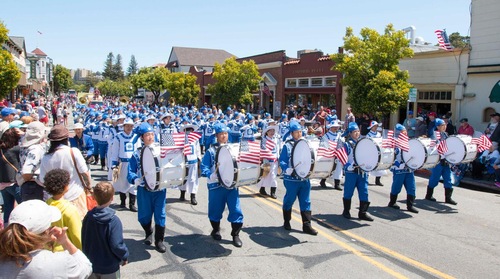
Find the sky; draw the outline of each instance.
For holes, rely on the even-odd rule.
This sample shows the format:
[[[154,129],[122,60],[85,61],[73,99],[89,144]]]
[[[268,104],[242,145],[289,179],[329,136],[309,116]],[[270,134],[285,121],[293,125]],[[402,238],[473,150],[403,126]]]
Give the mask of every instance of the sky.
[[[463,37],[470,34],[470,0],[423,0],[415,1],[393,0],[353,0],[349,1],[327,0],[311,0],[307,1],[291,0],[215,0],[211,1],[191,0],[172,1],[166,0],[88,0],[84,1],[70,0],[52,0],[48,1],[19,0],[2,2],[0,10],[0,20],[8,27],[10,36],[20,36],[25,38],[27,53],[39,48],[58,64],[70,69],[79,68],[102,72],[107,54],[121,55],[123,68],[127,68],[133,54],[140,67],[168,62],[172,46],[218,49],[222,49],[238,57],[246,57],[285,49],[288,57],[297,57],[297,51],[307,49],[318,49],[327,54],[336,53],[343,43],[346,27],[352,27],[357,36],[363,27],[370,28],[382,33],[390,22],[396,30],[412,26],[416,28],[415,35],[434,45],[438,42],[434,30],[446,29],[448,33],[459,32]]]

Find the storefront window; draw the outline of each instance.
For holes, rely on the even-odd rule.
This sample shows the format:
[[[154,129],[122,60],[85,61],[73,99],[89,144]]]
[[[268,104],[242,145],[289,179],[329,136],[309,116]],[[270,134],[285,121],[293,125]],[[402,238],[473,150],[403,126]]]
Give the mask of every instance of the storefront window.
[[[286,87],[291,88],[297,87],[297,80],[295,79],[286,79]]]
[[[335,77],[326,77],[325,80],[325,86],[328,87],[336,87],[336,82],[337,78]]]
[[[311,78],[311,86],[314,87],[319,87],[323,86],[323,78]]]
[[[309,87],[309,79],[307,78],[303,78],[299,79],[299,87]]]

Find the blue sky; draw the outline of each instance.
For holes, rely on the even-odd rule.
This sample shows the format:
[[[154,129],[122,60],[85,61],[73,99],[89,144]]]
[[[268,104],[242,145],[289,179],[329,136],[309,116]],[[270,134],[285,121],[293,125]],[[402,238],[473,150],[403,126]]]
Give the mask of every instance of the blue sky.
[[[387,0],[353,0],[349,1],[327,0],[308,1],[288,0],[257,0],[253,1],[223,0],[206,1],[190,0],[177,1],[159,0],[120,0],[88,0],[84,1],[60,0],[42,1],[20,0],[3,2],[0,9],[0,18],[10,31],[9,36],[24,36],[28,53],[38,47],[54,60],[54,64],[60,64],[70,69],[83,68],[101,72],[108,53],[122,54],[124,70],[128,66],[131,55],[135,55],[140,67],[167,62],[172,46],[224,49],[240,58],[284,49],[289,57],[296,57],[297,50],[308,49],[318,49],[326,53],[335,53],[342,44],[346,27],[351,26],[357,35],[362,28],[367,27],[382,32],[387,24],[392,23],[396,29],[402,29],[412,25],[416,27],[416,35],[433,44],[438,42],[434,30],[445,28],[448,33],[458,32],[462,35],[469,35],[470,17],[470,0],[421,0],[417,1]]]

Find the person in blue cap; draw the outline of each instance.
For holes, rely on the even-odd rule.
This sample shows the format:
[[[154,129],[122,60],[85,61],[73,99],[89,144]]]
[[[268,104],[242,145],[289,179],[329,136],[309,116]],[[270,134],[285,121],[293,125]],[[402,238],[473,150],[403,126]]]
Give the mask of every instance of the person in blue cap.
[[[291,163],[292,150],[294,146],[302,137],[302,126],[296,121],[290,121],[289,128],[291,135],[291,139],[286,142],[279,156],[279,164],[282,170],[284,170],[284,176],[283,180],[286,191],[283,202],[283,206],[284,228],[287,230],[291,230],[290,219],[291,221],[292,208],[294,203],[297,198],[299,199],[299,203],[303,225],[303,232],[312,235],[317,235],[318,233],[311,225],[311,219],[312,217],[310,196],[311,186],[309,178],[304,179],[294,174],[294,169]]]
[[[164,240],[166,217],[166,188],[160,189],[152,189],[146,185],[143,179],[144,175],[141,166],[141,157],[142,149],[152,146],[155,142],[155,129],[148,123],[144,122],[138,126],[136,133],[141,139],[143,143],[143,147],[138,148],[133,154],[128,165],[128,172],[127,179],[129,183],[137,186],[138,220],[145,232],[145,244],[150,245],[152,242],[153,227],[152,229],[152,219],[154,214],[155,230],[154,241],[156,250],[161,253],[166,252],[166,248],[163,242]]]
[[[224,210],[227,204],[229,212],[227,219],[231,223],[232,229],[231,234],[233,238],[233,245],[240,248],[242,244],[239,234],[243,225],[243,214],[240,206],[239,191],[237,187],[230,189],[222,186],[218,179],[217,172],[217,168],[215,160],[216,150],[222,145],[227,144],[228,140],[228,132],[229,130],[225,124],[221,123],[218,123],[213,126],[216,135],[217,143],[213,144],[210,148],[206,150],[201,162],[201,174],[203,177],[207,177],[207,186],[209,191],[208,196],[208,216],[213,229],[211,233],[212,238],[218,241],[222,239],[220,232],[220,222]]]
[[[425,198],[426,200],[435,201],[437,200],[433,197],[434,189],[439,183],[440,177],[444,178],[443,179],[443,183],[445,191],[445,203],[456,205],[457,203],[452,199],[452,195],[453,191],[451,180],[451,170],[449,165],[445,159],[445,155],[440,155],[441,157],[440,163],[438,163],[432,170],[430,178],[429,176],[429,181]],[[441,141],[445,141],[448,135],[445,131],[447,126],[444,120],[436,117],[435,122],[436,130],[431,138],[432,140],[436,140],[436,146],[438,146]],[[440,136],[438,141],[436,135],[438,132]]]
[[[254,124],[255,122],[254,118],[250,113],[246,118],[246,125],[241,128],[242,134],[243,134],[242,139],[248,141],[254,141],[255,139],[255,134],[257,133],[258,129],[258,127]]]
[[[228,138],[229,143],[239,143],[241,140],[242,135],[241,128],[242,128],[244,124],[242,120],[240,118],[240,113],[236,110],[233,115],[233,119],[229,121],[228,125],[227,125],[230,130],[229,133],[229,140]]]
[[[108,120],[109,118],[107,114],[103,114],[101,121],[98,125],[99,125],[99,135],[97,136],[99,157],[101,158],[100,164],[101,162],[101,170],[105,170],[106,166],[106,162],[108,150],[108,142],[109,130],[110,124],[109,126]]]
[[[344,166],[345,177],[343,201],[344,209],[342,215],[349,220],[351,217],[350,211],[352,198],[355,189],[357,189],[360,202],[359,212],[358,215],[359,219],[369,221],[373,221],[373,219],[367,211],[370,204],[368,197],[368,175],[355,164],[354,157],[354,148],[356,144],[360,139],[360,130],[358,126],[354,121],[347,124],[347,128],[344,134],[346,137],[346,143],[345,147],[348,155],[348,160]]]
[[[204,149],[205,151],[209,149],[211,144],[215,143],[215,132],[213,128],[215,124],[215,117],[213,114],[209,114],[205,123],[201,126],[202,134],[202,141],[205,148]],[[203,149],[202,152],[203,154]]]
[[[406,166],[402,156],[402,149],[396,146],[395,151],[396,158],[391,169],[393,173],[393,180],[391,188],[390,197],[390,201],[387,207],[391,207],[395,209],[400,209],[400,207],[396,204],[398,195],[400,192],[404,184],[407,194],[407,211],[414,213],[418,213],[418,210],[414,206],[416,195],[416,186],[415,182],[414,171]],[[400,124],[396,124],[395,129],[395,137],[398,138],[402,134],[407,134],[407,130],[404,126]]]

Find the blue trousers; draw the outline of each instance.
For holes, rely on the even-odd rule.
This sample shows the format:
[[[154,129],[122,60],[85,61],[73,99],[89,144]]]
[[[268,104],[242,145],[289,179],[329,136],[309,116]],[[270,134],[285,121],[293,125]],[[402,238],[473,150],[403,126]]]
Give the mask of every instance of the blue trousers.
[[[108,143],[106,142],[99,142],[98,144],[99,154],[101,159],[106,158],[108,147]]]
[[[139,223],[142,225],[150,224],[154,213],[154,220],[155,224],[165,228],[166,220],[166,212],[165,208],[166,204],[166,189],[154,192],[149,191],[139,186],[137,189],[138,218]]]
[[[403,184],[405,188],[407,193],[407,195],[409,195],[416,196],[415,191],[416,193],[416,187],[414,173],[412,172],[403,172],[397,173],[395,172],[393,176],[393,180],[391,190],[391,195],[398,195],[401,191]]]
[[[223,187],[217,187],[219,188],[209,189],[208,206],[208,216],[210,221],[219,222],[222,218],[223,213],[227,204],[228,209],[229,213],[227,220],[232,223],[243,223],[243,216],[242,211],[240,205],[239,194],[239,190],[236,188],[232,189],[228,189]]]
[[[284,177],[284,184],[286,191],[283,202],[283,210],[291,210],[294,203],[298,197],[299,202],[299,206],[301,211],[311,211],[311,202],[310,197],[311,185],[309,179],[303,180],[291,180]]]
[[[444,188],[452,188],[451,177],[451,172],[450,168],[448,164],[443,165],[439,162],[432,170],[431,177],[430,175],[428,187],[433,188],[434,188],[438,185],[441,175],[443,179]]]
[[[19,205],[22,201],[20,192],[20,188],[17,184],[13,184],[15,185],[7,187],[6,188],[0,191],[3,199],[3,217],[5,226],[7,226],[9,218],[11,213],[14,208],[14,206],[16,201]]]
[[[346,170],[345,174],[344,193],[343,198],[348,200],[352,199],[353,194],[355,189],[357,189],[359,198],[360,201],[369,202],[368,195],[368,176],[366,173],[362,174],[358,174],[353,172],[347,172]]]

